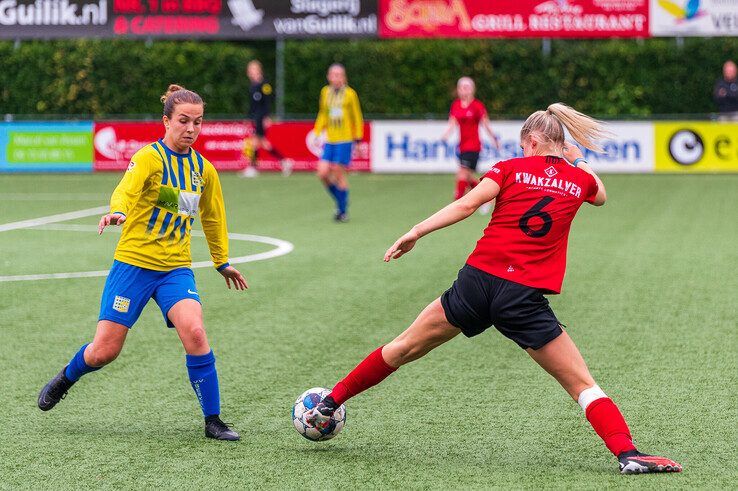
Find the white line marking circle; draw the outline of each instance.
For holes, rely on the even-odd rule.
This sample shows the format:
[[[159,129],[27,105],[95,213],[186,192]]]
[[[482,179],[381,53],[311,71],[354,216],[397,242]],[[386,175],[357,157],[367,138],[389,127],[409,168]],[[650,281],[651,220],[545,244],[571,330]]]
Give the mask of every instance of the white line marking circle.
[[[64,225],[50,225],[62,221],[100,214],[107,211],[108,207],[98,207],[78,211],[0,225],[0,232],[4,231],[24,229],[37,230],[55,230],[85,232],[97,232],[97,226],[68,224]],[[270,237],[256,235],[233,233],[229,233],[228,237],[233,240],[264,243],[275,246],[275,248],[265,252],[231,258],[229,260],[230,264],[238,264],[269,259],[289,254],[294,249],[294,245],[287,241]],[[108,275],[109,270],[101,270],[97,271],[72,272],[41,274],[0,276],[0,282],[27,281],[55,279],[83,278],[90,277],[103,277]],[[191,268],[198,268],[213,267],[212,261],[200,261],[191,263]],[[204,232],[197,230],[192,230],[192,236],[204,237]],[[120,233],[120,229],[112,228],[108,230]]]

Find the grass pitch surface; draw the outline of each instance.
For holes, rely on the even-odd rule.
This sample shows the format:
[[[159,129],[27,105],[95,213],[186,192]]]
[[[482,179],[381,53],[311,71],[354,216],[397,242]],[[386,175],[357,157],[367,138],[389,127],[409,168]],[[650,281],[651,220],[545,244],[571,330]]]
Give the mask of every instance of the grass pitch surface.
[[[208,267],[195,272],[204,303],[206,326],[218,360],[224,420],[233,423],[244,439],[237,443],[206,441],[199,409],[187,378],[183,351],[175,333],[165,327],[153,301],[148,305],[117,362],[82,379],[53,411],[44,414],[35,407],[37,392],[94,333],[104,277],[0,283],[0,362],[3,367],[0,488],[175,488],[179,489],[310,488],[728,488],[736,485],[738,426],[738,335],[736,331],[738,228],[735,217],[738,176],[605,176],[610,202],[603,208],[586,207],[573,225],[563,295],[550,297],[555,311],[577,343],[600,385],[621,406],[641,450],[673,457],[686,467],[681,475],[619,476],[615,461],[586,422],[579,407],[524,352],[493,329],[471,341],[460,336],[420,361],[402,368],[381,385],[349,401],[346,430],[331,442],[313,443],[301,438],[292,427],[289,413],[294,399],[309,386],[331,386],[365,355],[403,330],[422,308],[450,285],[487,221],[479,215],[421,240],[415,250],[398,262],[383,264],[381,255],[397,236],[448,201],[453,185],[451,176],[353,176],[351,222],[333,224],[331,202],[313,176],[264,176],[247,181],[223,175],[230,232],[270,236],[294,243],[294,251],[284,257],[238,265],[252,287],[246,292],[228,291],[221,276]],[[109,230],[101,237],[85,229],[98,221],[92,216],[63,223],[80,229],[0,231],[0,276],[108,269],[117,235]],[[5,223],[105,205],[119,175],[1,176],[0,222]],[[271,245],[231,241],[231,256],[265,252]],[[208,259],[204,238],[194,238],[194,260]]]

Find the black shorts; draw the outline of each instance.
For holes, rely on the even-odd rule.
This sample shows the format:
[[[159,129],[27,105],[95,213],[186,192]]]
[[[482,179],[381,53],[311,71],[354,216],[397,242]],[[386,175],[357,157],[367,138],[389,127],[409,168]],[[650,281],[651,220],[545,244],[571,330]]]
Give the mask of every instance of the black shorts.
[[[477,166],[480,154],[479,152],[461,152],[458,157],[459,157],[459,162],[461,166],[469,169],[473,171],[476,171]]]
[[[480,270],[467,264],[461,269],[455,282],[440,298],[447,320],[462,331],[467,337],[478,335],[493,325],[504,335],[517,343],[522,348],[539,349],[562,333],[562,326],[551,309],[543,291],[500,278]]]

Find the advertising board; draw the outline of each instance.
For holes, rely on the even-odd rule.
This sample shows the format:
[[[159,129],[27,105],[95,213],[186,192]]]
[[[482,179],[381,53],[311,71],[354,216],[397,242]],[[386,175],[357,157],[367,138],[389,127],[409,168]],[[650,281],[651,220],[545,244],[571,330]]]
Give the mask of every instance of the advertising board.
[[[88,172],[92,170],[92,122],[19,122],[15,123],[0,123],[0,172]]]
[[[449,38],[488,37],[566,37],[589,38],[622,37],[648,37],[648,22],[649,0],[414,0],[379,0],[379,37],[445,37]]]
[[[446,121],[374,121],[372,131],[372,171],[391,173],[454,173],[458,164],[456,154],[458,141],[456,136],[445,142],[440,138],[446,126]],[[597,172],[628,173],[654,172],[653,140],[653,122],[609,122],[606,127],[613,135],[602,142],[605,153],[597,153],[584,149],[585,156]],[[492,121],[491,125],[501,144],[500,149],[494,148],[484,132],[480,130],[482,138],[482,149],[478,170],[484,172],[499,161],[523,156],[518,137],[523,121]]]

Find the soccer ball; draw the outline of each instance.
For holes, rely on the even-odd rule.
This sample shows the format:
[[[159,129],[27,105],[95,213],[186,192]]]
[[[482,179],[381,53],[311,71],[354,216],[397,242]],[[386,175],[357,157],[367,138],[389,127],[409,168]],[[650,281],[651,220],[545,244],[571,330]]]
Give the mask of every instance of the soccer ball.
[[[304,418],[306,413],[312,409],[328,395],[332,392],[326,388],[316,387],[307,390],[297,398],[292,410],[292,417],[293,423],[297,431],[304,437],[312,441],[320,441],[332,439],[341,431],[345,423],[346,417],[346,410],[344,405],[341,405],[334,413],[328,425],[323,429],[319,429],[307,423]]]

